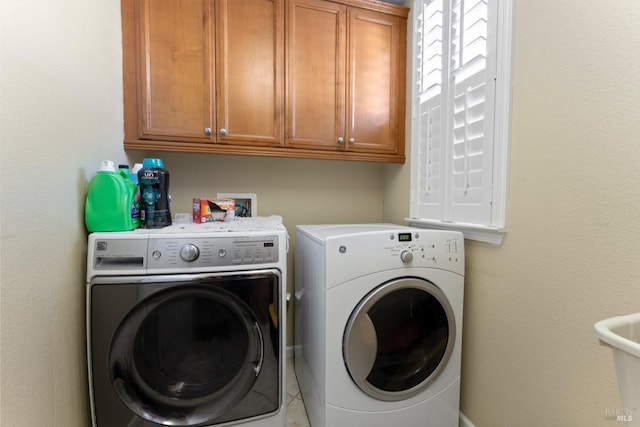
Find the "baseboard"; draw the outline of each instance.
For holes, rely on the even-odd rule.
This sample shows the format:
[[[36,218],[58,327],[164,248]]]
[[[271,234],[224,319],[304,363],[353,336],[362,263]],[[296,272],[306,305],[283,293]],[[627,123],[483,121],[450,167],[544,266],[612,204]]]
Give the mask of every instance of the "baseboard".
[[[459,427],[475,427],[475,426],[461,411],[459,414]]]

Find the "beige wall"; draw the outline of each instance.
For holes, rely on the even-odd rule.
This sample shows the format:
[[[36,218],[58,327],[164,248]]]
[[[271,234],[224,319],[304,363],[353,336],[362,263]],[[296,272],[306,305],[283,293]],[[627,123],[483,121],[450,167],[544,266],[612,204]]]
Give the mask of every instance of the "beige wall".
[[[144,155],[161,156],[170,172],[174,212],[190,212],[192,196],[212,197],[218,192],[256,192],[260,215],[281,214],[291,234],[289,277],[292,273],[296,223],[373,222],[382,220],[382,165],[369,163],[184,154],[123,152],[121,50],[119,2],[111,0],[89,2],[49,1],[0,2],[0,61],[2,81],[0,85],[1,190],[0,240],[1,380],[0,425],[10,427],[85,427],[89,424],[85,353],[84,285],[86,246],[83,212],[87,183],[103,159],[139,161]],[[292,327],[288,339],[292,344]]]
[[[640,9],[635,0],[608,2],[516,0],[515,48],[511,166],[507,236],[502,247],[468,242],[466,302],[464,325],[462,410],[477,426],[550,425],[574,426],[605,425],[604,410],[619,407],[610,350],[599,347],[591,328],[595,321],[617,314],[638,311],[640,270],[637,260],[640,244],[639,146],[635,138],[640,132],[638,69],[640,65]],[[86,253],[82,209],[87,182],[103,157],[122,162],[121,56],[118,1],[105,0],[88,2],[26,0],[0,3],[0,194],[1,406],[0,425],[86,427],[88,423],[84,345],[84,258]],[[408,168],[396,165],[155,153],[163,157],[171,173],[175,211],[188,210],[192,195],[209,196],[218,192],[257,192],[260,214],[282,214],[292,236],[294,224],[320,222],[363,222],[383,220],[399,222],[408,214]],[[130,160],[138,160],[144,153],[130,153]]]
[[[1,337],[1,406],[0,425],[8,427],[53,426],[86,427],[88,422],[84,327],[84,268],[86,248],[82,204],[88,181],[102,158],[125,159],[121,148],[122,124],[121,44],[119,26],[119,3],[111,0],[80,2],[65,0],[53,2],[27,0],[19,2],[0,2],[0,155]]]
[[[479,427],[620,425],[605,418],[605,409],[620,408],[611,351],[599,346],[592,329],[595,322],[610,316],[640,311],[640,166],[640,112],[640,4],[635,0],[608,2],[516,0],[510,186],[508,201],[508,231],[501,247],[468,241],[463,341],[462,412]],[[398,172],[394,166],[385,166],[385,174],[395,178],[405,174],[396,185],[385,189],[385,220],[399,220],[409,211],[399,212],[386,205],[388,191],[401,192],[409,186],[406,170]]]

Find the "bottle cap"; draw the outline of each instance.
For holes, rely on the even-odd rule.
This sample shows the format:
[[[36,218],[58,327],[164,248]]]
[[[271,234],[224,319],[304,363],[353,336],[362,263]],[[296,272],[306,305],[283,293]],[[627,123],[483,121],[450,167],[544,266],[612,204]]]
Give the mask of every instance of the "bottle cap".
[[[101,164],[100,171],[115,172],[114,162],[109,160],[103,160]]]
[[[144,158],[143,161],[143,166],[146,167],[151,167],[162,168],[164,167],[162,159],[156,158]]]

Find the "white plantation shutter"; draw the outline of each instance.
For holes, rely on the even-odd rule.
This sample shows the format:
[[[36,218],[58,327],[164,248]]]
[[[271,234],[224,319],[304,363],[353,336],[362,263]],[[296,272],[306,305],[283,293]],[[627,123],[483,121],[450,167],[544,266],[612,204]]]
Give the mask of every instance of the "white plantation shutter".
[[[446,152],[444,144],[444,116],[442,106],[443,86],[443,45],[444,41],[443,27],[444,17],[443,0],[424,1],[422,11],[416,14],[416,59],[416,91],[418,95],[418,136],[420,143],[417,148],[419,173],[418,178],[418,185],[417,202],[420,207],[420,216],[431,218],[441,218],[444,214],[444,193],[446,188],[442,163],[446,157]]]
[[[494,145],[496,100],[498,0],[416,0],[414,4],[414,89],[415,93],[414,114],[414,157],[412,167],[412,217],[441,222],[475,224],[482,226],[502,227],[503,215],[497,214],[493,203],[496,195],[496,177],[502,176],[494,172]]]

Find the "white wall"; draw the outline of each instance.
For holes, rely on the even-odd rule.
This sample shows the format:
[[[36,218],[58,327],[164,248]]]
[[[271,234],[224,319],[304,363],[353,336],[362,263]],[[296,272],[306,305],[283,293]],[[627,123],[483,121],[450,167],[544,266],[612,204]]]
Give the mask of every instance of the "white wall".
[[[611,350],[599,346],[592,327],[599,319],[640,311],[640,166],[640,112],[640,4],[635,0],[608,2],[573,0],[515,0],[515,30],[510,187],[508,198],[508,231],[502,247],[467,241],[461,410],[477,427],[620,425],[605,418],[605,411],[622,407],[617,392]],[[385,220],[399,220],[409,212],[389,209],[387,194],[407,191],[407,164],[400,172],[393,166],[385,166],[385,174],[398,182],[385,189]]]
[[[291,272],[295,224],[331,222],[376,222],[382,218],[381,165],[368,163],[185,154],[123,152],[121,44],[119,1],[109,0],[82,2],[68,0],[0,1],[0,200],[0,248],[1,374],[0,425],[10,427],[86,427],[89,423],[85,352],[85,277],[86,237],[83,214],[86,187],[102,159],[136,162],[146,155],[163,158],[171,176],[171,188],[175,212],[190,212],[192,196],[212,197],[218,192],[257,192],[260,215],[281,214],[291,234],[290,267]]]

